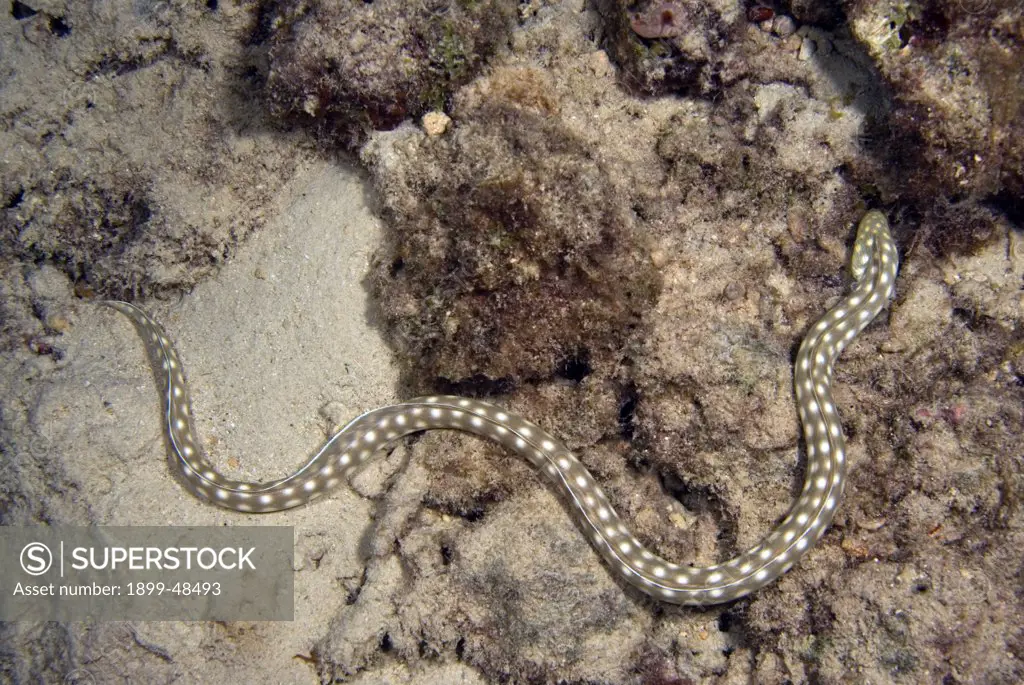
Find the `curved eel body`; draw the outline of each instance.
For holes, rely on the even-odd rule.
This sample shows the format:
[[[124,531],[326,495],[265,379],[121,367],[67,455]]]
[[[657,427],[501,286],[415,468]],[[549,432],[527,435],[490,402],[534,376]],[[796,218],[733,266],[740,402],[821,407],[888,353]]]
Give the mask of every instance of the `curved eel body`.
[[[187,488],[199,498],[241,512],[272,512],[302,505],[331,491],[382,448],[410,434],[431,429],[455,429],[491,439],[530,462],[564,496],[592,544],[615,573],[653,598],[676,604],[701,605],[721,603],[742,597],[773,581],[799,561],[829,527],[844,488],[847,460],[841,424],[831,390],[833,363],[848,343],[879,314],[892,296],[899,257],[883,213],[870,210],[860,222],[851,259],[855,288],[811,327],[797,354],[794,372],[795,393],[808,454],[804,488],[781,523],[756,546],[723,563],[701,568],[673,563],[649,551],[624,524],[591,474],[561,441],[532,422],[484,401],[454,396],[423,397],[368,411],[341,429],[298,471],[282,479],[264,483],[241,482],[222,477],[201,453],[191,424],[189,394],[180,360],[162,327],[138,307],[114,300],[106,303],[132,320],[159,366],[171,463]]]

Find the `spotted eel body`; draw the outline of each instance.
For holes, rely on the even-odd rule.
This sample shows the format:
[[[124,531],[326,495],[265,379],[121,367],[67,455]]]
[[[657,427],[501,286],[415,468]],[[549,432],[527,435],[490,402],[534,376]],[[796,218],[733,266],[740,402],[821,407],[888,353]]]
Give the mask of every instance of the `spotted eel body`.
[[[199,450],[191,423],[189,395],[180,359],[162,327],[138,307],[122,302],[106,303],[132,320],[160,368],[170,462],[188,489],[199,498],[242,512],[271,512],[299,506],[331,491],[378,451],[409,434],[432,429],[455,429],[490,439],[528,460],[564,495],[591,542],[612,569],[626,581],[659,600],[678,604],[705,605],[730,601],[757,590],[790,569],[824,533],[831,522],[845,484],[847,461],[841,425],[831,390],[833,362],[851,340],[879,314],[892,295],[899,258],[884,214],[869,210],[859,225],[851,260],[856,287],[813,326],[798,351],[794,372],[795,392],[808,453],[804,489],[780,525],[756,546],[723,563],[701,568],[669,562],[648,550],[626,527],[595,480],[565,444],[535,424],[488,402],[455,396],[422,397],[373,410],[359,416],[330,438],[317,454],[291,476],[263,484],[234,481],[220,475]]]

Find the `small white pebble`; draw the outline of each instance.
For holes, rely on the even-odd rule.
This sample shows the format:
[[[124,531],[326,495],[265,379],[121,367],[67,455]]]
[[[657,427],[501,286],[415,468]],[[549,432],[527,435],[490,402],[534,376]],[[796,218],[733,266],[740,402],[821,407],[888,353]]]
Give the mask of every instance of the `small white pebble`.
[[[428,136],[433,137],[439,136],[445,133],[451,123],[451,118],[442,112],[436,111],[432,111],[423,115],[422,120],[422,125],[425,132]]]

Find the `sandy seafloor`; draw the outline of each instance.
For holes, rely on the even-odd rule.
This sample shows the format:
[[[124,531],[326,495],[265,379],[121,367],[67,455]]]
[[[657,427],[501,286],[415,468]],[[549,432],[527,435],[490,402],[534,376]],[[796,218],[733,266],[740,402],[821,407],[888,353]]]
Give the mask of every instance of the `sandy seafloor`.
[[[366,189],[360,174],[340,162],[309,164],[281,189],[284,211],[248,242],[225,269],[171,306],[153,310],[176,341],[192,380],[197,432],[204,437],[212,458],[224,470],[229,455],[240,455],[237,478],[268,480],[298,467],[324,440],[331,423],[394,400],[396,377],[387,350],[367,321],[366,291],[361,283],[380,234],[379,223],[366,206]],[[33,449],[64,456],[70,479],[83,484],[91,523],[111,525],[238,525],[244,518],[200,503],[170,479],[164,452],[158,394],[141,344],[128,320],[98,304],[81,302],[70,310],[74,325],[67,335],[67,357],[60,371],[32,394],[31,420],[39,441]],[[302,508],[285,517],[244,517],[246,525],[294,525],[296,534],[295,621],[236,626],[204,623],[99,624],[82,632],[103,632],[117,644],[137,639],[169,650],[174,666],[164,682],[311,682],[313,673],[297,655],[309,655],[313,636],[321,633],[345,597],[338,580],[360,576],[358,547],[371,521],[373,502],[393,468],[386,464],[371,467],[359,480],[368,486],[360,495],[348,488],[319,507]],[[116,673],[137,682],[159,676],[133,661],[138,654],[110,652],[110,642],[84,640],[76,682],[89,682],[82,673],[98,673],[99,683]],[[53,298],[68,297],[66,278],[55,271],[39,274]],[[217,668],[204,652],[219,645],[226,634],[235,634],[226,660]]]
[[[786,577],[738,607],[705,610],[666,608],[622,589],[586,543],[557,498],[522,466],[486,459],[472,440],[444,442],[432,437],[367,466],[352,483],[313,504],[270,516],[246,516],[200,503],[177,484],[167,469],[159,400],[142,345],[129,321],[76,291],[60,260],[4,255],[5,332],[16,344],[2,356],[4,514],[10,524],[211,525],[289,525],[296,529],[294,622],[137,622],[4,625],[0,677],[15,682],[421,683],[526,682],[1013,682],[1021,672],[1020,482],[1021,456],[998,418],[1021,408],[987,404],[984,383],[1007,383],[999,370],[966,369],[963,394],[912,400],[917,442],[894,456],[884,417],[901,414],[897,381],[942,331],[962,330],[953,310],[969,305],[1012,333],[1020,327],[1024,252],[1020,230],[1001,220],[992,241],[975,255],[909,259],[899,282],[897,312],[868,331],[843,360],[838,401],[856,431],[850,450],[856,474],[835,531]],[[229,476],[259,481],[282,476],[305,461],[339,423],[401,397],[398,368],[380,334],[366,281],[383,233],[372,182],[353,159],[324,152],[304,136],[266,126],[260,105],[243,105],[224,115],[219,67],[232,55],[247,6],[221,2],[222,23],[212,29],[173,3],[155,3],[147,21],[177,30],[176,41],[207,48],[216,67],[200,76],[156,59],[128,75],[112,72],[73,87],[78,62],[118,36],[139,38],[137,25],[112,21],[116,4],[96,3],[72,35],[89,39],[68,51],[23,20],[5,19],[5,44],[22,62],[4,86],[27,119],[63,122],[68,147],[33,157],[31,136],[5,138],[5,160],[25,178],[60,168],[115,179],[121,166],[149,179],[154,208],[199,230],[180,238],[210,245],[213,266],[170,257],[157,283],[171,283],[186,294],[141,300],[174,339],[190,380],[197,433],[212,462]],[[759,90],[759,107],[781,102],[797,111],[787,122],[780,164],[801,167],[819,147],[816,203],[790,222],[776,212],[764,224],[693,210],[683,217],[650,221],[665,288],[652,315],[651,374],[699,366],[702,350],[755,329],[750,377],[711,382],[694,371],[694,384],[722,390],[704,397],[707,414],[737,428],[717,440],[765,446],[748,462],[702,453],[696,464],[718,474],[735,543],[754,543],[782,515],[801,472],[792,463],[798,430],[789,389],[789,349],[825,301],[765,255],[790,235],[820,249],[819,262],[838,273],[848,255],[838,231],[816,240],[800,232],[816,213],[847,206],[848,190],[835,170],[855,146],[860,118],[853,108],[836,124],[829,104],[782,80]],[[537,23],[517,47],[520,62],[535,43],[551,49],[568,129],[586,132],[590,106],[620,139],[591,131],[618,170],[652,158],[645,135],[687,108],[670,98],[624,102],[606,57],[578,26]],[[663,519],[698,539],[702,564],[716,557],[714,514],[691,514],[670,497],[647,501],[657,477],[604,463],[626,518]],[[482,520],[463,520],[422,505],[439,475],[460,479],[462,457],[489,475],[517,483],[512,495],[488,505]],[[426,148],[423,132],[409,125],[379,143],[376,174],[402,167],[404,150]],[[877,482],[908,480],[915,468],[921,475],[910,492],[886,501]],[[207,152],[208,116],[228,131]],[[585,3],[534,3],[582,16]],[[747,411],[764,413],[766,428],[742,428]],[[651,402],[672,423],[673,395]],[[441,466],[406,457],[445,450]],[[443,560],[436,541],[450,542],[457,560]],[[774,330],[761,319],[765,308],[783,322]],[[803,75],[817,95],[827,77]],[[714,142],[693,143],[713,162]],[[737,327],[719,335],[718,313]],[[807,306],[781,312],[788,296]],[[971,331],[954,340],[964,348],[975,342]],[[738,302],[721,295],[741,283]],[[228,159],[205,176],[211,157]],[[617,452],[602,445],[595,463]]]

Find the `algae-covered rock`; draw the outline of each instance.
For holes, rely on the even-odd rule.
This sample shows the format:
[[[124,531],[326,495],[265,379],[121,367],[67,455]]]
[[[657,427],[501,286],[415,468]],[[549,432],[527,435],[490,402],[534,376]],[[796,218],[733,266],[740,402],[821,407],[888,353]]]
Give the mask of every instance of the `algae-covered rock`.
[[[271,41],[269,90],[271,107],[278,116],[313,127],[329,137],[347,143],[362,141],[370,130],[392,128],[405,119],[418,117],[428,110],[444,108],[452,91],[470,79],[507,37],[516,15],[516,3],[511,0],[484,0],[468,2],[385,0],[358,2],[330,0],[291,0],[281,3],[272,14],[273,37]]]
[[[866,48],[894,92],[895,108],[886,133],[875,142],[887,162],[880,171],[905,201],[917,204],[931,243],[941,251],[973,250],[994,238],[993,220],[974,214],[986,224],[982,231],[972,222],[952,222],[951,213],[974,212],[969,206],[981,200],[1020,219],[1024,194],[1024,22],[1019,1],[1009,0],[942,2],[931,0],[863,0],[848,3],[851,30]],[[971,201],[951,212],[947,200],[956,206],[963,200]]]
[[[454,130],[436,139],[411,126],[373,139],[361,155],[373,171],[392,233],[372,280],[388,331],[403,358],[415,360],[415,388],[435,387],[438,380],[456,385],[467,381],[504,382],[506,390],[525,381],[551,378],[567,365],[611,368],[624,345],[633,338],[659,290],[659,279],[623,191],[611,183],[591,144],[572,133],[560,120],[557,95],[544,72],[535,69],[500,68],[461,93],[453,113]]]

